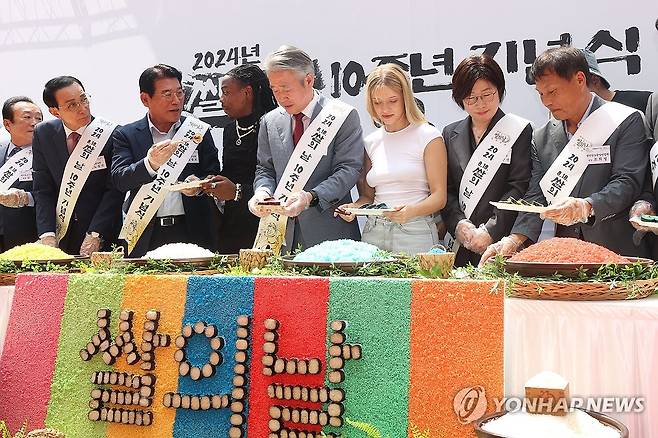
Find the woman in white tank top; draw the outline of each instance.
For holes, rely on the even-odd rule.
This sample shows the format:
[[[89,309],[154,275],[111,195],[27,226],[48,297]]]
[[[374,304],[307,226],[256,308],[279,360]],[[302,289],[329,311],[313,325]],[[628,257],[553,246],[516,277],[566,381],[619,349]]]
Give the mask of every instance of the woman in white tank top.
[[[369,215],[362,234],[362,240],[390,252],[413,254],[427,251],[439,241],[434,217],[446,204],[447,155],[445,145],[439,131],[428,123],[414,99],[409,79],[401,68],[394,64],[386,64],[376,68],[368,77],[366,85],[366,97],[367,109],[376,126],[381,126],[366,138],[366,150],[362,175],[358,183],[359,199],[353,203],[342,205],[338,210],[370,204],[383,204],[395,210],[378,217]],[[354,214],[338,214],[346,221],[354,221]]]

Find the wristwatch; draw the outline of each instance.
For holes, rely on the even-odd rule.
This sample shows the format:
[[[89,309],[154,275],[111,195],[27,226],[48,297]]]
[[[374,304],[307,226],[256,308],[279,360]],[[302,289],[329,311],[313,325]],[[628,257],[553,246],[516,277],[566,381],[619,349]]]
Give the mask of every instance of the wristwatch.
[[[309,207],[313,207],[317,206],[319,202],[319,198],[317,194],[314,190],[310,190],[309,193],[310,193],[312,197],[310,203],[309,202]]]

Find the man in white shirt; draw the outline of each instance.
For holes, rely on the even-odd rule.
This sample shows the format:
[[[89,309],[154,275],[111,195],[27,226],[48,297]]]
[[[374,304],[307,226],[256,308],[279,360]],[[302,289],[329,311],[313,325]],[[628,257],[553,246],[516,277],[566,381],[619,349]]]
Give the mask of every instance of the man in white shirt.
[[[141,102],[149,111],[144,118],[117,129],[113,136],[114,155],[112,167],[112,178],[117,188],[124,192],[130,192],[129,201],[123,205],[127,209],[140,188],[154,180],[158,171],[171,157],[179,144],[171,141],[186,118],[181,116],[185,97],[182,85],[182,73],[171,66],[160,64],[144,70],[139,80]],[[142,256],[148,251],[169,243],[192,243],[214,251],[217,246],[217,232],[219,225],[219,213],[211,197],[199,196],[202,190],[193,188],[178,192],[172,191],[166,195],[155,216],[148,224],[131,253],[132,256]],[[219,174],[220,168],[218,154],[209,129],[178,178],[184,180],[203,179],[210,175]]]

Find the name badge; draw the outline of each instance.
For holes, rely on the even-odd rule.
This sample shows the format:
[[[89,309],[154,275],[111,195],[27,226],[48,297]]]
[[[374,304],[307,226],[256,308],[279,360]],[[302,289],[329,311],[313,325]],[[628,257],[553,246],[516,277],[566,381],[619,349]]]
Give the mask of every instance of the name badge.
[[[611,164],[611,158],[610,145],[604,145],[602,146],[593,146],[588,149],[587,154],[587,160],[588,164]]]
[[[195,150],[190,157],[188,163],[195,164],[196,164],[200,163],[198,150]]]
[[[104,156],[99,156],[96,160],[92,168],[92,171],[102,170],[107,168],[107,165]]]
[[[19,181],[22,182],[29,182],[33,181],[33,177],[32,170],[30,169],[28,170],[22,171],[19,175]]]
[[[502,164],[507,164],[507,165],[511,164],[511,158],[512,150],[510,149],[508,153],[506,155],[502,162]]]

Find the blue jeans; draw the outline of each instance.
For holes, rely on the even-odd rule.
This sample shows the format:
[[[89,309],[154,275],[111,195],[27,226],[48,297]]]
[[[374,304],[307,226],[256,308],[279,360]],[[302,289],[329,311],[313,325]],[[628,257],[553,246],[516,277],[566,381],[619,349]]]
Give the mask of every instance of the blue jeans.
[[[429,216],[416,218],[405,224],[399,224],[391,221],[384,217],[369,216],[366,221],[362,235],[362,241],[369,243],[378,247],[383,250],[395,253],[405,253],[409,255],[414,255],[417,253],[429,251],[433,245],[439,243],[436,224],[433,218]]]

